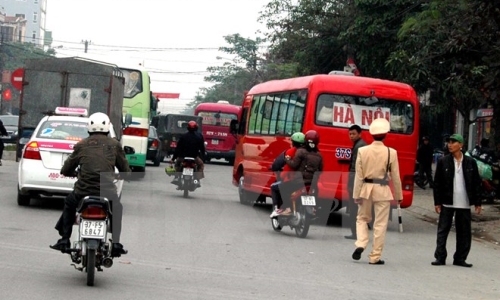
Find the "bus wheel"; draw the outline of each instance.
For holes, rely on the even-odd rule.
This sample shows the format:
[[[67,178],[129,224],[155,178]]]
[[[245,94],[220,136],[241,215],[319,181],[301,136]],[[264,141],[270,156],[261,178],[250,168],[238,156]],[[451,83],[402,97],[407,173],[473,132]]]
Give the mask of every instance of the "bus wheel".
[[[253,205],[255,201],[256,197],[252,197],[254,193],[244,190],[243,186],[244,180],[244,176],[240,176],[238,188],[239,196],[240,203],[246,205]]]

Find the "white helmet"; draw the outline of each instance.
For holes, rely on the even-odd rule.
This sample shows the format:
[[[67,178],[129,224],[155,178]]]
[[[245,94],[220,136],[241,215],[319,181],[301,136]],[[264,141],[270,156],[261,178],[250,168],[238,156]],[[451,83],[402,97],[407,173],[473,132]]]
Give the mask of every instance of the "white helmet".
[[[87,126],[87,129],[89,133],[95,133],[97,132],[108,133],[110,129],[110,120],[109,118],[106,114],[99,112],[92,114],[89,118]]]

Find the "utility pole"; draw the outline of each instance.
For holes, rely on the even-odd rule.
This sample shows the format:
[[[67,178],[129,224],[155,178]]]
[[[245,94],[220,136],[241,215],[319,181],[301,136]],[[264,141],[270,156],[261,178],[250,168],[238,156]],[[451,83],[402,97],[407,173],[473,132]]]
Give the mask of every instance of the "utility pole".
[[[83,43],[85,45],[84,52],[85,53],[87,53],[89,43],[90,45],[91,43],[91,41],[83,40],[80,42]]]

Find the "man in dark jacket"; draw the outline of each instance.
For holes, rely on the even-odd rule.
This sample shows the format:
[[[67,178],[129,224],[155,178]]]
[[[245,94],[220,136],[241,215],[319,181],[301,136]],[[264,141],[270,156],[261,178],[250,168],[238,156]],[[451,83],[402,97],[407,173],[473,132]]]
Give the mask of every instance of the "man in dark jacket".
[[[55,227],[58,231],[62,238],[54,245],[49,247],[63,252],[70,247],[70,240],[77,206],[85,196],[95,196],[106,197],[110,202],[112,209],[112,237],[113,243],[112,256],[117,257],[127,252],[120,243],[120,239],[123,208],[119,200],[114,182],[115,178],[115,167],[127,177],[131,171],[120,142],[108,136],[110,125],[109,117],[103,113],[94,113],[89,118],[87,129],[89,133],[89,137],[79,142],[74,146],[74,150],[64,163],[60,173],[68,177],[79,176],[74,186],[74,190],[66,197],[63,212]],[[76,167],[79,167],[79,173],[75,174]]]
[[[5,127],[4,126],[2,121],[0,119],[0,136],[7,136],[8,134]],[[0,166],[2,165],[2,161],[1,161],[3,154],[4,148],[4,144],[2,139],[0,139]]]
[[[182,162],[185,157],[190,157],[194,158],[198,169],[194,177],[198,180],[198,186],[200,186],[200,181],[204,176],[204,163],[203,163],[205,152],[205,144],[203,136],[198,132],[198,124],[194,121],[189,121],[187,126],[188,132],[182,135],[179,139],[174,153],[171,161],[175,161],[176,175],[174,179],[171,183],[174,184],[179,184],[180,174],[182,171]]]
[[[429,142],[429,138],[425,135],[422,140],[422,144],[420,146],[417,151],[417,160],[419,164],[419,181],[421,181],[416,184],[421,188],[425,189],[425,185],[423,183],[426,176],[430,188],[434,187],[433,186],[432,169],[433,154],[433,150],[432,146]]]
[[[438,161],[436,169],[434,185],[434,198],[435,210],[439,215],[439,224],[438,222],[436,249],[434,255],[436,260],[431,263],[435,266],[445,265],[447,256],[446,243],[453,221],[453,217],[455,217],[456,236],[456,250],[454,257],[453,264],[458,266],[467,267],[472,267],[472,265],[466,262],[471,246],[471,211],[470,206],[474,204],[477,215],[481,213],[481,203],[480,194],[481,180],[479,174],[477,165],[474,159],[462,153],[463,137],[458,134],[452,134],[448,140],[448,147],[450,154],[443,157]]]
[[[349,139],[353,142],[353,146],[351,152],[351,159],[349,167],[348,191],[349,193],[349,201],[347,209],[348,209],[349,216],[348,220],[351,231],[351,235],[343,236],[347,239],[357,240],[356,229],[356,220],[358,212],[358,204],[354,203],[354,200],[352,196],[355,176],[356,166],[356,161],[358,150],[359,148],[367,145],[365,141],[361,137],[361,127],[358,125],[352,125],[349,129]]]

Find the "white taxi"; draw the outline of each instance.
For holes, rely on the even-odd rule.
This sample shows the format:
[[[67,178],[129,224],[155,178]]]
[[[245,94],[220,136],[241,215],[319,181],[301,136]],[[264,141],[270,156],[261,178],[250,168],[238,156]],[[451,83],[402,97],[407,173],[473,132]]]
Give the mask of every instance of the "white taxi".
[[[37,126],[23,150],[18,170],[18,194],[17,199],[18,205],[25,206],[29,206],[31,198],[42,196],[65,196],[71,192],[77,177],[67,177],[59,173],[67,157],[72,153],[75,144],[88,136],[87,128],[88,114],[86,109],[57,107],[54,115],[43,117]],[[123,180],[116,181],[118,195],[121,196]],[[111,125],[109,135],[110,137],[117,137],[113,128]]]

